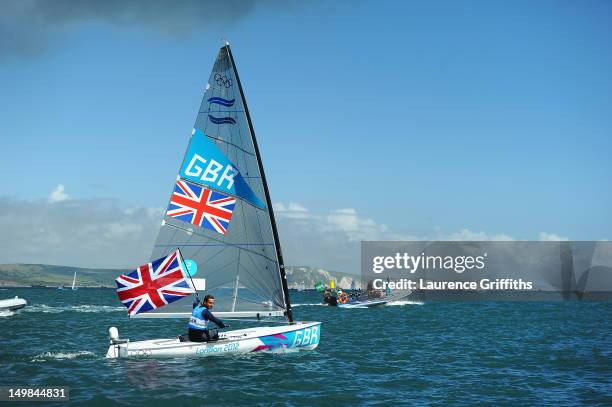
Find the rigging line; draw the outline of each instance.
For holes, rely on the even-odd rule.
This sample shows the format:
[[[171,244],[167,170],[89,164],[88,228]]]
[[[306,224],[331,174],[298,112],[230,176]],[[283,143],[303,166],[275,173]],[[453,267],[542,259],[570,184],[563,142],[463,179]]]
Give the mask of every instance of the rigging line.
[[[209,261],[224,251],[227,247],[227,245],[223,244],[210,244],[206,243],[198,244],[190,244],[186,243],[188,244],[183,244],[183,247],[199,247],[195,253],[193,255],[194,257],[198,256],[200,252],[205,248],[203,247],[222,247],[222,248],[206,260],[208,260]],[[205,241],[208,241],[213,239],[202,235],[197,235],[201,238],[205,239]]]
[[[204,111],[204,110],[199,111],[198,113],[242,113],[245,111],[243,110],[210,110],[210,107],[209,110]]]
[[[196,297],[196,299],[199,303],[199,298],[195,283],[193,281],[192,276],[185,262],[184,263],[184,258],[180,249],[177,246],[177,250],[180,257],[180,260],[181,264],[185,266],[185,270],[187,273],[192,284],[193,290],[194,288],[194,293]]]
[[[232,287],[228,286],[235,281],[232,279],[227,279],[229,280],[224,280],[219,282],[215,285],[212,286],[208,288],[209,292],[210,290],[221,289],[227,289]]]
[[[258,297],[260,300],[269,301],[270,299],[265,297],[258,293],[253,291],[250,289],[245,287],[244,289],[249,293]],[[241,297],[237,297],[238,300],[246,302],[251,303],[262,305],[262,302],[260,301],[255,300],[251,300],[247,298]],[[284,306],[280,305],[276,303],[272,303],[281,309],[285,310]]]
[[[238,298],[238,290],[240,271],[240,264],[241,264],[240,260],[242,251],[238,250],[238,261],[236,269],[236,286],[235,290],[233,294],[234,299],[233,300],[233,308],[235,308],[235,305]],[[240,212],[244,234],[245,239],[244,240],[248,241],[248,233],[246,227],[246,214],[243,204],[241,200],[240,207]]]
[[[224,247],[228,245],[228,243],[222,243],[224,244],[218,243],[220,244],[184,244],[181,246],[202,247]],[[233,243],[234,246],[273,246],[273,244],[271,243]],[[154,246],[158,247],[164,247],[173,246],[170,244],[161,244],[157,245]],[[202,238],[204,236],[198,235]]]
[[[270,288],[272,288],[273,298],[272,298],[280,307],[284,309],[284,301],[280,301],[283,305],[278,304],[278,298],[274,298],[278,293],[279,286],[275,285],[279,282],[274,278],[274,286],[270,287],[271,286],[265,286],[260,284],[259,280],[254,277],[245,266],[242,266],[247,274],[256,282],[261,285],[257,288],[260,288],[262,292],[270,292]],[[247,252],[247,256],[253,265],[255,270],[259,268],[255,263],[251,257],[250,257]]]
[[[222,243],[224,243],[229,246],[236,247],[241,249],[252,253],[271,261],[275,261],[271,259],[270,259],[266,256],[262,254],[253,251],[236,245],[232,243],[227,242],[204,235],[201,233],[199,233],[195,230],[190,230],[166,221],[166,225],[179,229],[180,229],[186,232],[196,234],[199,236]]]
[[[247,256],[247,257],[251,262],[252,265],[254,269],[259,269],[259,267],[255,262],[255,261],[251,256]],[[280,282],[276,279],[271,280],[274,282],[274,288],[278,288],[278,283]],[[271,273],[272,272],[269,268],[267,273]],[[275,262],[270,262],[273,264],[275,264]],[[246,264],[244,267],[246,268]]]
[[[228,317],[222,319],[225,321],[225,320],[232,321],[253,322],[269,323],[286,324],[286,320],[279,321],[274,319],[268,318],[254,319],[234,318],[226,318]],[[267,311],[261,311],[263,312],[261,313],[265,312]]]
[[[231,259],[230,261],[221,266],[217,268],[213,271],[206,275],[209,279],[213,279],[211,278],[218,273],[223,272],[221,271],[226,271],[226,267],[227,268],[235,262],[236,262],[236,259]],[[230,282],[234,280],[228,280]],[[215,287],[217,286],[212,286]]]
[[[247,278],[246,280],[249,284],[245,286],[245,278],[242,279],[242,283],[247,289],[247,291],[251,293],[256,295],[262,299],[269,301],[271,298],[280,308],[284,309],[283,305],[278,304],[278,298],[274,298],[274,294],[270,299],[270,286],[265,285],[261,283],[259,279],[250,272],[248,268],[241,263],[237,266],[242,269],[242,273],[246,273]],[[260,267],[253,263],[255,269],[260,269]],[[252,263],[254,261],[250,258],[249,253],[245,253],[250,259]],[[237,298],[242,299],[241,296]],[[276,287],[272,287],[273,289]]]
[[[247,279],[242,279],[242,285],[250,292],[256,295],[265,300],[270,300],[269,295],[270,287],[261,283],[258,278],[252,274],[246,267],[238,263],[238,269],[242,268],[242,272],[246,273]],[[247,285],[250,287],[245,286],[245,280],[250,283]],[[259,267],[253,263],[255,267],[255,269],[259,269]],[[228,282],[234,282],[234,280],[228,280]],[[246,253],[247,257],[251,257],[247,255],[250,253]],[[260,292],[267,295],[260,294]]]
[[[243,269],[243,273],[246,273],[251,279],[253,284],[252,285],[252,289],[256,289],[263,293],[266,293],[269,297],[270,293],[270,286],[266,285],[261,282],[244,266],[242,266]],[[256,269],[260,269],[256,265]],[[269,301],[270,298],[265,298]],[[249,257],[248,254],[247,252],[247,257]],[[276,300],[277,299],[273,298],[272,299]]]
[[[222,270],[223,270],[224,265],[223,267],[219,267],[219,268],[213,271],[209,274],[208,273],[205,269],[204,271],[205,275],[207,279],[211,279],[216,273]],[[206,258],[206,262],[209,262],[215,257],[225,250],[224,248],[213,255],[211,258],[207,259]],[[197,255],[194,255],[194,257],[197,257]],[[201,248],[197,251],[201,250]]]
[[[273,277],[272,281],[274,282],[274,289],[279,289],[278,284],[280,283],[282,284],[279,280],[275,278],[277,276],[271,276]],[[278,264],[278,263],[274,261],[273,261],[267,266],[271,266],[275,269],[274,273],[277,273],[276,268],[277,270]],[[251,256],[247,256],[254,268],[255,269],[259,268],[258,267],[255,263],[254,259]],[[268,272],[270,273],[274,272],[268,268]]]
[[[210,138],[226,144],[234,147],[242,151],[243,153],[248,154],[254,157],[256,155],[255,154],[244,149],[237,145],[232,142],[213,136],[204,133],[206,136]]]
[[[261,307],[263,301],[267,302],[271,300],[257,292],[253,291],[247,287],[243,287],[244,291],[245,290],[252,295],[258,297],[259,301],[257,300],[252,300],[247,298],[241,297],[237,297],[237,300],[260,305]],[[284,307],[275,303],[272,303],[276,306],[281,309],[284,309]],[[228,283],[229,283],[233,281],[228,281]],[[239,291],[240,293],[240,288]]]
[[[221,249],[211,256],[206,259],[206,261],[210,262],[213,259],[227,249],[228,246],[223,246],[220,245],[215,247],[222,247]],[[206,247],[205,245],[201,245],[201,247],[195,252],[193,256],[195,257],[199,256],[199,254],[204,247]]]

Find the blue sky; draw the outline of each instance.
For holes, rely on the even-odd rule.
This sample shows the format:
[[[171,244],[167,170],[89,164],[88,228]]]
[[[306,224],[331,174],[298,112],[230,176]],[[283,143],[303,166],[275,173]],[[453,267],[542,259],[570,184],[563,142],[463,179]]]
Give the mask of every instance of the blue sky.
[[[415,237],[440,238],[462,234],[466,237],[508,236],[517,239],[537,239],[544,233],[579,240],[612,239],[612,42],[612,7],[609,2],[520,1],[422,2],[269,2],[253,6],[234,1],[218,10],[213,2],[200,4],[197,16],[188,7],[167,4],[147,13],[126,10],[89,10],[85,1],[79,11],[42,14],[7,3],[0,23],[15,45],[0,44],[0,170],[4,176],[0,194],[6,199],[43,202],[60,183],[71,200],[112,202],[123,208],[160,208],[165,205],[190,133],[205,85],[223,36],[230,40],[252,114],[273,199],[291,214],[307,211],[312,222],[321,222],[340,213],[350,214],[348,239]],[[23,257],[0,256],[0,261],[26,261]],[[375,227],[376,234],[358,234],[362,228]]]

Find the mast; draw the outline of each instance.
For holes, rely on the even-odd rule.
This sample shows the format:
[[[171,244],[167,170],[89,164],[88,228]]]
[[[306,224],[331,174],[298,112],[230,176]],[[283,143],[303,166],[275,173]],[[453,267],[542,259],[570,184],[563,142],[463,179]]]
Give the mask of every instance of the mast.
[[[229,44],[227,41],[224,47],[228,54],[235,76],[238,85],[248,124],[257,160],[259,171],[261,176],[264,189],[268,211],[270,217],[280,273],[283,292],[286,308],[286,313],[288,321],[292,324],[293,320],[291,307],[284,263],[275,219],[268,187],[264,170],[257,142],[252,122],[239,76]]]

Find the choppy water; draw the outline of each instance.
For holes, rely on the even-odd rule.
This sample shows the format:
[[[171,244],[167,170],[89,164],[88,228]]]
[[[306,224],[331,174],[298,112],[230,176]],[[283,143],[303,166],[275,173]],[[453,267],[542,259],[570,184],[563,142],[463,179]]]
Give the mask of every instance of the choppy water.
[[[184,320],[129,320],[117,301],[113,290],[83,289],[74,292],[49,289],[7,289],[0,292],[1,299],[18,295],[27,299],[30,305],[13,315],[0,314],[0,385],[68,385],[72,402],[87,405],[221,405],[426,405],[433,404],[468,405],[480,403],[491,405],[612,405],[612,303],[576,302],[524,303],[398,302],[393,306],[371,309],[341,309],[317,305],[319,294],[312,292],[292,292],[296,318],[323,321],[320,347],[316,351],[230,356],[193,360],[147,361],[105,360],[108,326],[117,326],[122,336],[138,339],[173,336],[184,331]]]

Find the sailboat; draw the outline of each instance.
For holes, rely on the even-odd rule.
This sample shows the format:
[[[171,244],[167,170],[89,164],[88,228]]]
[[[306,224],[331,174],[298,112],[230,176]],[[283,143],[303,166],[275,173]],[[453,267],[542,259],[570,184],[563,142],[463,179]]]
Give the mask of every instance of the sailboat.
[[[12,312],[24,308],[27,304],[26,300],[17,296],[13,298],[0,300],[0,312],[8,312],[6,311]]]
[[[162,258],[175,250],[183,258],[194,289],[198,294],[214,294],[216,301],[213,315],[223,319],[246,318],[257,321],[275,321],[281,324],[220,332],[218,342],[189,342],[180,337],[137,341],[120,338],[116,327],[109,328],[110,344],[106,358],[155,358],[194,357],[284,349],[313,350],[319,345],[321,322],[295,322],[293,318],[283,258],[268,187],[250,115],[229,43],[225,42],[218,53],[176,181],[172,187],[171,197],[151,256],[151,260]],[[192,310],[192,302],[183,299],[134,316],[138,318],[183,318],[186,324]]]
[[[71,288],[72,291],[77,290],[76,286],[75,288],[76,278],[76,270],[74,273],[73,280]]]

